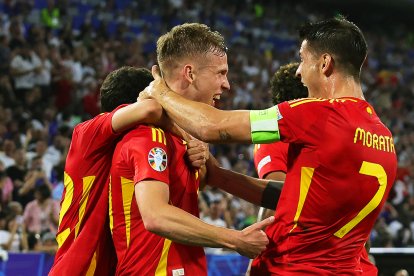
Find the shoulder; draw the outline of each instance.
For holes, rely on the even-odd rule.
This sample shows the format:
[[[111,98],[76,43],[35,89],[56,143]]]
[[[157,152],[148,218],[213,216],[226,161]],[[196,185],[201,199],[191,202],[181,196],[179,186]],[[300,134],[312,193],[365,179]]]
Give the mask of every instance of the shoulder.
[[[297,108],[299,107],[304,108],[318,106],[322,106],[328,104],[329,104],[330,99],[316,98],[303,98],[301,99],[297,99],[285,102],[282,103],[277,106],[282,107]]]
[[[334,108],[337,107],[341,105],[347,105],[349,104],[361,102],[362,100],[354,98],[340,98],[336,99],[314,98],[301,98],[303,99],[298,99],[289,101],[282,103],[283,105],[291,107],[289,108],[302,107],[311,107],[315,108],[320,107],[330,107]]]
[[[154,126],[148,125],[139,125],[128,132],[124,136],[120,142],[119,142],[117,147],[130,148],[132,147],[136,149],[139,148],[145,148],[157,146],[165,147],[167,144],[167,137],[169,134],[169,132],[166,132],[162,129]]]
[[[124,135],[123,140],[128,140],[140,138],[141,139],[151,139],[152,137],[153,132],[158,131],[159,131],[159,129],[155,127],[150,125],[146,125],[142,124],[135,127],[130,130]]]
[[[35,208],[36,208],[37,205],[36,200],[32,200],[34,201],[30,201],[27,205],[25,209],[25,210],[29,210]]]
[[[328,99],[318,98],[304,98],[302,99],[294,100],[281,103],[277,105],[277,110],[280,114],[279,116],[282,118],[287,115],[295,117],[298,116],[309,116],[318,117],[322,119],[322,116],[320,116],[320,112],[328,113],[332,112],[336,112],[345,106],[355,105],[357,103],[361,102],[361,100],[352,98]]]

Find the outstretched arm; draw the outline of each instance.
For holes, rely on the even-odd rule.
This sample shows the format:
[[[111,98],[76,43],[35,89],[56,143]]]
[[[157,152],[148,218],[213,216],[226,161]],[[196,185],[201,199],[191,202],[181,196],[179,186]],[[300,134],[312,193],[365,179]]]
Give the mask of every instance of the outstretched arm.
[[[165,91],[153,96],[163,107],[167,112],[168,116],[187,132],[198,139],[211,143],[226,143],[230,142],[251,143],[249,111],[224,111],[216,109],[206,104],[197,102],[191,101],[169,90],[163,90]]]
[[[241,198],[254,204],[260,206],[270,209],[275,210],[283,185],[284,181],[266,180],[258,179],[229,170],[220,167],[218,162],[211,154],[206,164],[207,166],[207,184],[211,186],[219,188],[229,193]]]
[[[164,108],[171,119],[175,121],[178,125],[190,134],[197,138],[206,142],[221,143],[237,142],[242,143],[263,142],[263,140],[258,141],[252,133],[258,130],[266,130],[267,133],[270,129],[273,134],[267,141],[274,141],[279,139],[277,125],[277,121],[272,122],[275,127],[270,127],[266,122],[259,125],[255,122],[257,112],[245,110],[223,111],[203,103],[195,102],[184,98],[170,90],[161,77],[157,66],[153,66],[152,70],[155,81],[140,94],[140,98],[151,97],[157,100]],[[266,109],[261,112],[268,113]]]

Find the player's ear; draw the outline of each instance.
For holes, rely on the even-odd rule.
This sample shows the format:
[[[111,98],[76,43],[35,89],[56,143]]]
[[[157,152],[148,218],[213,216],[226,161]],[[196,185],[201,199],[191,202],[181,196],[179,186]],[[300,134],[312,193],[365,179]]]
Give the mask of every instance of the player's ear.
[[[184,76],[186,80],[190,83],[192,83],[194,80],[194,74],[193,76],[194,67],[190,64],[186,64],[184,67]]]
[[[334,60],[332,56],[332,55],[326,53],[321,56],[322,61],[321,59],[320,69],[322,73],[326,76],[328,76],[332,74],[334,67]]]

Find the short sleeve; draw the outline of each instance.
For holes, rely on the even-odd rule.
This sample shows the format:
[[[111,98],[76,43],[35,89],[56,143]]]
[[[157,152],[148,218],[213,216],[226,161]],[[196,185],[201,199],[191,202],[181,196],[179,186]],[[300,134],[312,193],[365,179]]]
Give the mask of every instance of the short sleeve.
[[[280,115],[278,122],[281,139],[281,142],[314,145],[318,144],[320,137],[323,133],[329,112],[327,112],[329,107],[326,103],[326,100],[316,99],[303,99],[299,100],[286,102],[277,105]]]
[[[115,112],[121,108],[122,108],[128,105],[122,105],[109,113],[103,113],[99,115],[92,119],[82,123],[76,126],[74,130],[74,135],[78,139],[72,139],[72,142],[75,141],[78,143],[74,146],[84,149],[83,155],[86,156],[93,154],[91,151],[98,151],[107,152],[109,148],[112,148],[116,141],[118,137],[122,135],[122,133],[115,133],[112,128],[112,118]]]
[[[264,178],[268,174],[272,172],[280,171],[286,173],[287,169],[287,160],[288,144],[281,142],[277,142],[270,144],[264,144],[258,145],[256,150],[254,154],[254,161],[255,167],[260,178]]]
[[[137,183],[141,181],[150,179],[160,181],[169,184],[169,155],[166,138],[164,133],[161,129],[144,126],[142,126],[130,132],[127,137],[128,141],[123,147],[124,157],[131,168],[134,168],[134,183]]]

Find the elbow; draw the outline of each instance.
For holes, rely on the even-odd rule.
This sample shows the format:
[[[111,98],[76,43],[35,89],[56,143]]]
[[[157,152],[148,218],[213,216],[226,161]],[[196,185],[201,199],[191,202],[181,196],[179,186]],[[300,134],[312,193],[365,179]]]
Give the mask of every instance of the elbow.
[[[200,140],[209,143],[220,142],[220,135],[221,131],[218,127],[217,128],[218,124],[209,123],[205,123],[198,127],[195,137]]]
[[[209,136],[211,133],[211,128],[205,125],[204,125],[200,127],[198,132],[197,135],[195,135],[197,139],[202,140],[202,141],[210,143],[211,141]]]
[[[162,224],[162,219],[156,215],[149,215],[145,216],[142,216],[143,223],[146,230],[152,233],[156,233],[155,234],[162,232],[163,222]]]

